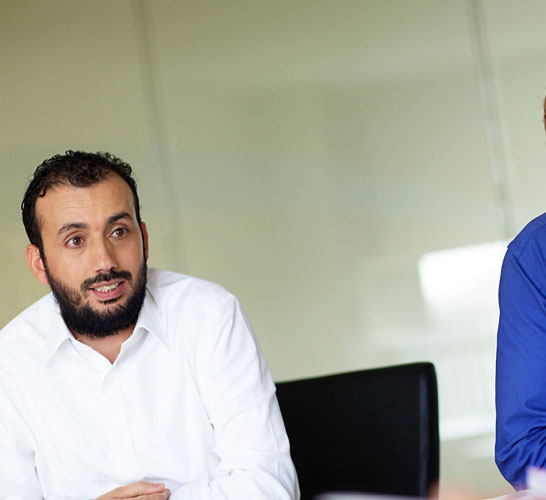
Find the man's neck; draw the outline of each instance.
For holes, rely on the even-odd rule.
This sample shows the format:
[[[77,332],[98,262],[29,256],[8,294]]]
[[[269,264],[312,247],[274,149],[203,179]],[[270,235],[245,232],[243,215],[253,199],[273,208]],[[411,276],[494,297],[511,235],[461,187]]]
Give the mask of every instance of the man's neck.
[[[81,334],[77,332],[72,332],[75,338],[82,343],[86,344],[105,357],[112,365],[117,358],[120,352],[122,343],[130,337],[134,329],[134,325],[132,325],[126,329],[105,337],[98,337]]]

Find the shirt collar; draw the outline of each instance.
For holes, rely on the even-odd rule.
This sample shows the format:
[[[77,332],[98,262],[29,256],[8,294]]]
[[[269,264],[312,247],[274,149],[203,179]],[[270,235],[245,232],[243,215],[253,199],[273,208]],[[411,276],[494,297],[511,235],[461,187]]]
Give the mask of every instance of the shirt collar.
[[[135,327],[135,331],[141,327],[156,337],[167,347],[169,347],[168,338],[166,332],[166,326],[164,320],[161,315],[155,298],[148,287],[146,293],[146,294],[137,322]]]
[[[52,302],[52,311],[48,318],[44,330],[46,334],[45,346],[43,354],[43,364],[46,364],[53,356],[64,342],[74,337],[66,325],[61,315],[59,307],[51,292],[48,297]],[[157,338],[168,348],[169,346],[166,329],[158,308],[156,301],[149,288],[147,288],[145,297],[134,331],[142,328],[152,334]]]

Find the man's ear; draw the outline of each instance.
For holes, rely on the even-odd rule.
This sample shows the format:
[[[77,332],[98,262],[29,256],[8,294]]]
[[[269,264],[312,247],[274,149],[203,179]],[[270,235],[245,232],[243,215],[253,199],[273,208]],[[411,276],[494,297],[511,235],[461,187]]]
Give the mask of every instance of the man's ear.
[[[31,271],[37,280],[42,284],[47,285],[49,284],[47,276],[45,270],[45,266],[41,255],[39,250],[37,246],[32,244],[28,244],[26,248],[26,257],[27,263]]]
[[[144,253],[144,255],[147,262],[149,255],[148,238],[148,234],[145,222],[141,222],[141,229],[143,241]]]

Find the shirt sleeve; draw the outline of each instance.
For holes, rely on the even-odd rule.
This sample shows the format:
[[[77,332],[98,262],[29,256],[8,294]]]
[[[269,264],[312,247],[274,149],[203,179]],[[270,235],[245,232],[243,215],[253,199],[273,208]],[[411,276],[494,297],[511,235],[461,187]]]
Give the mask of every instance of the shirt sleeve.
[[[496,408],[497,412],[495,458],[500,471],[517,490],[525,487],[525,471],[528,465],[546,467],[546,289],[546,249],[538,242],[532,240],[522,249],[512,243],[509,247],[503,263],[499,292],[500,317],[498,330],[496,384]]]
[[[34,453],[28,446],[24,426],[16,411],[15,406],[0,378],[0,498],[7,500],[42,500],[42,495],[35,468]]]
[[[237,299],[232,297],[215,318],[212,314],[208,327],[218,330],[214,332],[208,331],[200,341],[196,358],[196,374],[203,401],[216,437],[216,451],[221,461],[213,480],[183,486],[171,495],[172,500],[192,499],[209,500],[251,498],[255,500],[292,500],[300,498],[295,469],[290,457],[288,440],[275,394],[275,386],[263,355],[259,348],[243,311]]]

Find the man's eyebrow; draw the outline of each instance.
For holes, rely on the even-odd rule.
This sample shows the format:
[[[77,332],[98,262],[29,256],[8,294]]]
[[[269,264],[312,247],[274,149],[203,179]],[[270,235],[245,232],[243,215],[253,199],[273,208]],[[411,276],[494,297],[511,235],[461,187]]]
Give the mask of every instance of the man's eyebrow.
[[[88,225],[84,223],[75,222],[71,222],[71,223],[64,224],[59,230],[57,234],[61,235],[62,234],[74,229],[87,229]]]
[[[122,219],[126,218],[131,219],[131,215],[127,212],[120,212],[120,213],[113,215],[108,219],[108,224],[110,225],[121,219]]]
[[[59,229],[58,234],[60,235],[74,229],[88,229],[89,226],[85,223],[77,222],[72,222],[65,224]],[[109,226],[110,225],[121,219],[127,218],[130,219],[131,215],[127,212],[120,212],[109,217],[107,222]]]

